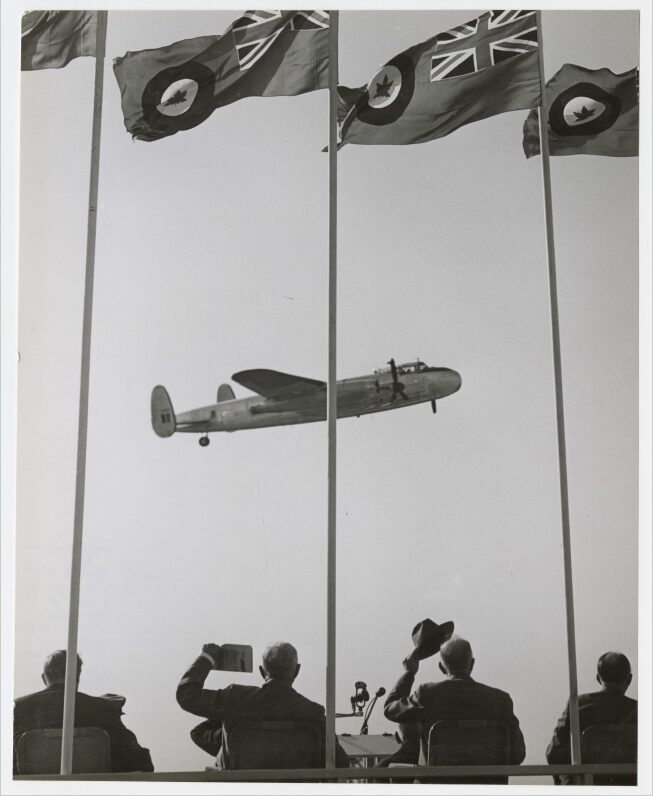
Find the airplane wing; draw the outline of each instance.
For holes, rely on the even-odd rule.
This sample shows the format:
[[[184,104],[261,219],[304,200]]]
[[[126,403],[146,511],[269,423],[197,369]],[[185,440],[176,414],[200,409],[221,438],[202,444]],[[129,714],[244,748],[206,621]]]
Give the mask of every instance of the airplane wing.
[[[309,395],[321,388],[326,388],[326,383],[322,381],[300,377],[267,369],[254,369],[243,371],[233,374],[231,378],[242,386],[270,399],[284,399]]]

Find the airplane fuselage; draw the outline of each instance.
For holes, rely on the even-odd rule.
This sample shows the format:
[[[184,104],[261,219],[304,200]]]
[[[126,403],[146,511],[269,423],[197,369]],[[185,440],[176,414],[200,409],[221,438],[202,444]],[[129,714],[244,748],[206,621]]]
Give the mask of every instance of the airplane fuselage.
[[[321,386],[310,394],[282,399],[273,399],[257,396],[228,400],[178,414],[176,418],[176,432],[203,432],[232,431],[321,421],[326,419],[327,407],[327,389]],[[405,394],[393,394],[392,375],[384,373],[346,379],[337,382],[337,417],[342,418],[381,412],[429,401],[435,401],[454,393],[460,388],[461,378],[457,372],[446,368],[428,368],[421,372],[402,373],[400,377]]]

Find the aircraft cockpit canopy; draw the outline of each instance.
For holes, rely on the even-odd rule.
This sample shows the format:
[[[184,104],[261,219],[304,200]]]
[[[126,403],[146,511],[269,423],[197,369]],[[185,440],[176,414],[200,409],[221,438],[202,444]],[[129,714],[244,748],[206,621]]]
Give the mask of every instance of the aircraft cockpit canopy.
[[[396,365],[398,375],[401,374],[417,373],[429,370],[428,366],[418,359],[417,360],[410,362],[399,364]],[[391,373],[391,367],[389,366],[373,370],[375,375]]]

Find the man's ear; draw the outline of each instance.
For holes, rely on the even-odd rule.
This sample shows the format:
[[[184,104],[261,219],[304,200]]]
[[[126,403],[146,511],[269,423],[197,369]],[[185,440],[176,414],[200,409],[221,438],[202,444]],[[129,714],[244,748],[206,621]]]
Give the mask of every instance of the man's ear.
[[[267,679],[266,677],[266,673],[264,669],[260,664],[258,668],[262,678],[265,680]]]
[[[602,682],[600,677],[598,673],[597,673],[596,677],[596,681],[601,685],[602,685]]]
[[[41,673],[41,678],[44,684],[47,686],[48,684],[46,677],[44,673]]]
[[[447,673],[447,671],[441,661],[437,663],[441,672],[446,675]]]
[[[633,675],[630,673],[627,678],[627,687],[631,685]]]
[[[302,665],[298,663],[296,667],[295,672],[293,679],[294,680],[298,676],[301,666]]]
[[[472,659],[469,668],[469,673],[471,674],[472,671],[475,663],[475,659],[473,657]]]

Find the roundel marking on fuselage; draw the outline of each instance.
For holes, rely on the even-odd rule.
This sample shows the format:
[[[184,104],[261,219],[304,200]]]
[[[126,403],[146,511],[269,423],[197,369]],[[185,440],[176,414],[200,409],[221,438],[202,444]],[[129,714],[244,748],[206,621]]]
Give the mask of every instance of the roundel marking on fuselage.
[[[577,83],[559,94],[549,109],[549,123],[553,131],[560,136],[586,136],[595,135],[604,131],[611,127],[618,118],[621,111],[621,102],[618,96],[609,93],[595,84],[587,83]]]
[[[368,83],[366,101],[358,112],[357,117],[360,121],[374,125],[382,125],[389,124],[395,121],[402,115],[413,96],[415,80],[415,66],[412,60],[403,53],[394,58],[378,71]]]
[[[156,74],[147,84],[143,92],[142,99],[143,116],[146,123],[155,130],[171,134],[180,130],[190,129],[204,121],[214,110],[213,100],[214,96],[215,75],[207,66],[195,61],[190,61],[178,66],[165,68]]]

